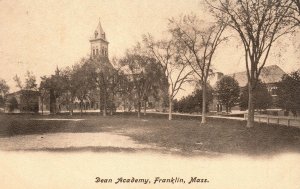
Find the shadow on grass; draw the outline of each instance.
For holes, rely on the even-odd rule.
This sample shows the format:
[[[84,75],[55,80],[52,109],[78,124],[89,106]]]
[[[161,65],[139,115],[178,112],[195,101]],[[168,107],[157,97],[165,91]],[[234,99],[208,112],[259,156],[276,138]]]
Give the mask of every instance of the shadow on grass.
[[[177,154],[188,156],[210,154],[235,154],[257,156],[274,155],[286,152],[300,152],[300,130],[299,128],[276,125],[268,125],[261,123],[252,128],[245,128],[246,121],[208,118],[208,123],[204,126],[200,126],[200,119],[196,117],[182,116],[174,116],[174,120],[170,121],[167,120],[167,115],[151,114],[142,117],[142,119],[137,119],[135,114],[131,113],[121,113],[112,117],[108,116],[104,117],[93,114],[69,116],[63,115],[45,116],[48,118],[80,118],[85,120],[74,122],[66,120],[59,121],[43,120],[32,120],[32,119],[46,117],[37,115],[0,115],[0,137],[10,137],[18,135],[26,135],[50,133],[84,133],[107,132],[116,133],[122,135],[129,136],[138,143],[155,145],[160,150],[154,149],[155,152]],[[54,149],[39,149],[36,151],[61,151],[70,152],[74,151],[113,152],[132,152],[149,151],[149,149],[134,149],[122,148],[122,143],[119,148],[89,147]]]

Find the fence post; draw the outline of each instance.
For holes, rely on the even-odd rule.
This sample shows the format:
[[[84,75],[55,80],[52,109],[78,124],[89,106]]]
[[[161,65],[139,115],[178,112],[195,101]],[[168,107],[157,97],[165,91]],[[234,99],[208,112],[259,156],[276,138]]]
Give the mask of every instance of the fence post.
[[[288,124],[286,125],[290,126],[290,119],[288,117]]]
[[[277,123],[279,126],[279,116],[277,119]]]
[[[267,117],[267,124],[269,124],[269,117]]]

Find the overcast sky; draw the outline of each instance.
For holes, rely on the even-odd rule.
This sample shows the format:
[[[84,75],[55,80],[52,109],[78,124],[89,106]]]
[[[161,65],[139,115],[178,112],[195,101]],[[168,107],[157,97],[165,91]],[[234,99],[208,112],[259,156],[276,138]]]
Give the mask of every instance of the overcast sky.
[[[0,77],[7,81],[13,92],[15,89],[15,84],[12,79],[14,75],[19,74],[22,78],[27,70],[32,71],[38,78],[43,75],[47,75],[52,74],[57,66],[61,68],[72,65],[82,57],[87,56],[90,52],[90,47],[89,40],[97,26],[100,17],[102,26],[106,33],[109,43],[109,53],[110,57],[115,56],[120,57],[128,47],[129,48],[141,39],[141,35],[147,33],[153,34],[156,38],[160,38],[166,33],[168,18],[192,12],[198,14],[204,19],[208,19],[199,0],[96,0],[49,1],[0,0]],[[222,46],[218,51],[214,63],[214,70],[226,73],[231,73],[245,70],[244,60],[242,55],[243,51],[237,40],[231,40]],[[299,44],[290,42],[300,41],[299,35],[282,41],[286,46],[282,47],[276,44],[267,64],[277,64],[288,72],[300,68],[299,55]],[[278,49],[280,49],[284,52],[278,55]]]

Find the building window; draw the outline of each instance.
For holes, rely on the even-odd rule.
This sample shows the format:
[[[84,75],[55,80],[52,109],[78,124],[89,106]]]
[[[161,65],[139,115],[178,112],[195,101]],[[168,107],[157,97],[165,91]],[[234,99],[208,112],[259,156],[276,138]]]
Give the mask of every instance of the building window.
[[[272,89],[271,87],[271,95],[273,96],[277,96],[278,92],[278,91],[277,87],[273,87]]]
[[[93,49],[93,56],[95,56],[95,49]]]
[[[98,56],[99,51],[98,53],[98,49],[96,49],[96,53]]]

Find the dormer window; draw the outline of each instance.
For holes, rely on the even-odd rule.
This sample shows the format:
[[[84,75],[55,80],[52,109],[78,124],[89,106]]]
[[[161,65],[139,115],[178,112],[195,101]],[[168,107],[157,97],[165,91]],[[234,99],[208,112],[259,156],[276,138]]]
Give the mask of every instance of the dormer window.
[[[96,30],[95,32],[94,35],[95,33],[95,38],[97,38],[98,34],[98,32]]]

